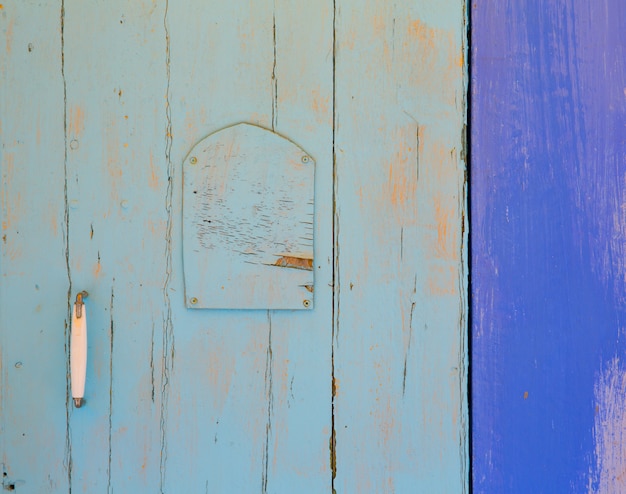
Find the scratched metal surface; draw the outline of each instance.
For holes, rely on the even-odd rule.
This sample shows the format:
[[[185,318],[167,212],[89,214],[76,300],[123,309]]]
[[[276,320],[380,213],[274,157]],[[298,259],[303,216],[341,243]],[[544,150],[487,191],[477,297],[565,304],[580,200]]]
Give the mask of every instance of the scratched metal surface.
[[[277,492],[465,492],[467,487],[465,197],[463,150],[464,98],[464,7],[460,0],[391,3],[369,1],[288,2],[283,0],[189,2],[184,6],[152,1],[92,3],[48,0],[2,2],[0,15],[5,54],[0,59],[2,240],[0,245],[1,455],[3,487],[20,492]],[[191,310],[185,307],[183,268],[183,161],[202,137],[242,121],[285,135],[315,158],[314,308],[305,311]],[[84,408],[72,409],[67,377],[70,305],[80,290],[89,291],[89,358]]]
[[[472,245],[473,345],[472,349],[473,485],[476,493],[626,492],[625,464],[626,372],[623,361],[626,300],[625,266],[626,140],[626,99],[625,94],[626,4],[620,0],[497,1],[485,0],[472,3],[472,85]]]

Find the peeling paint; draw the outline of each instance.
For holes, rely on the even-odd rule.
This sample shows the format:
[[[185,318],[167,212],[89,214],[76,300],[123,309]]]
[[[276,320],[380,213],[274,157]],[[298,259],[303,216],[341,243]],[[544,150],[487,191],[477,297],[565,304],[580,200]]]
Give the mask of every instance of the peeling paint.
[[[594,391],[595,397],[595,416],[593,432],[595,446],[594,455],[594,462],[591,466],[589,493],[606,494],[621,494],[626,492],[626,464],[624,460],[626,456],[626,385],[626,369],[616,356],[609,362],[597,377]]]
[[[297,256],[299,255],[276,254],[280,256],[273,265],[275,266],[307,270],[312,271],[313,269],[313,259],[312,255],[305,255]],[[313,290],[308,288],[311,285],[307,285],[307,289],[307,290],[311,291]]]

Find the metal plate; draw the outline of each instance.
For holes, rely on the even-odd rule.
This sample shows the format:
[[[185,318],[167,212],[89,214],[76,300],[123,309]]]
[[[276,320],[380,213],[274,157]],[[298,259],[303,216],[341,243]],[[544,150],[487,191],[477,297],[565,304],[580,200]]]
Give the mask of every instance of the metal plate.
[[[309,309],[313,307],[314,160],[293,142],[269,130],[250,124],[238,124],[209,135],[195,146],[184,161],[183,212],[183,239],[186,304],[188,308],[258,309]]]

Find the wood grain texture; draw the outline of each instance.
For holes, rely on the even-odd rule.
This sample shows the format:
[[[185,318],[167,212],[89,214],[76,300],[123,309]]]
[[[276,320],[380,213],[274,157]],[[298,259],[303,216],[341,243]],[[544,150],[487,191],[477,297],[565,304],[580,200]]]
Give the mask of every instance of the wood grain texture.
[[[626,291],[624,280],[624,216],[626,164],[625,31],[626,5],[619,1],[586,2],[578,0],[540,1],[473,1],[472,183],[473,403],[473,483],[475,492],[625,492],[623,469],[626,459],[620,445],[623,432],[623,344]]]
[[[4,488],[24,493],[90,492],[237,493],[465,492],[467,488],[465,165],[463,159],[465,27],[463,4],[458,0],[385,3],[342,0],[315,2],[219,0],[178,3],[151,1],[91,3],[49,0],[0,3],[0,21],[6,56],[0,59],[0,94],[2,239],[0,244],[1,452]],[[281,255],[278,270],[294,266],[315,278],[311,310],[192,310],[185,307],[183,268],[183,166],[190,149],[203,137],[243,121],[291,138],[315,160],[314,257]],[[69,314],[77,292],[87,290],[89,353],[84,407],[74,410],[69,392]]]
[[[315,254],[315,309],[311,311],[179,311],[175,312],[176,342],[168,422],[166,487],[168,491],[201,492],[206,488],[211,492],[330,492],[328,441],[331,425],[330,372],[332,302],[332,109],[316,110],[317,101],[332,101],[332,11],[327,3],[310,4],[277,1],[247,2],[196,2],[188,9],[170,8],[167,18],[171,47],[169,96],[172,112],[172,161],[181,164],[191,148],[203,137],[229,125],[246,122],[274,130],[302,146],[316,160],[315,195],[321,207],[316,209]],[[181,243],[174,241],[174,284],[180,287],[182,268]],[[181,216],[179,187],[174,187],[174,218]],[[176,291],[174,298],[176,305],[184,304],[183,293]],[[209,385],[198,384],[193,375],[205,376]],[[180,224],[174,223],[173,239],[180,238]],[[180,171],[176,167],[174,179],[180,185]]]
[[[314,286],[313,268],[314,226],[314,160],[300,147],[283,136],[255,125],[241,123],[218,131],[203,139],[195,145],[183,162],[183,257],[186,307],[194,309],[311,309]]]
[[[66,403],[69,391],[65,374],[69,370],[65,349],[68,338],[69,311],[68,296],[69,282],[66,270],[66,257],[64,149],[64,102],[60,2],[50,2],[38,8],[35,2],[17,2],[0,10],[0,30],[3,40],[3,54],[0,58],[0,165],[1,171],[0,194],[1,219],[0,258],[0,362],[2,366],[0,392],[2,487],[19,491],[27,485],[31,492],[68,492],[68,455]],[[46,90],[41,92],[41,81],[46,81]],[[43,443],[47,454],[40,454]]]
[[[161,391],[168,372],[159,367],[169,342],[162,343],[162,334],[171,330],[167,272],[167,208],[168,179],[164,160],[166,109],[163,98],[165,86],[164,67],[163,7],[158,8],[151,2],[110,2],[99,8],[80,2],[66,2],[64,6],[64,66],[66,85],[67,178],[69,275],[73,293],[88,290],[89,361],[84,408],[70,411],[72,492],[91,492],[103,489],[125,492],[158,491],[160,483],[161,437],[160,423],[166,403]]]
[[[334,421],[336,449],[336,476],[334,485],[337,492],[426,492],[433,493],[466,492],[467,440],[466,376],[465,233],[465,191],[462,137],[464,126],[464,10],[461,1],[442,2],[339,2],[336,21],[336,127],[335,144],[336,167],[335,280],[337,292],[334,335]]]

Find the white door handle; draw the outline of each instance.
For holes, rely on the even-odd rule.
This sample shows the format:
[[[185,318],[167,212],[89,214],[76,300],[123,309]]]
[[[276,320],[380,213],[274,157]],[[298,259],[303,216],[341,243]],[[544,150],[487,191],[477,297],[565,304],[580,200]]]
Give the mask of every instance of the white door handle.
[[[84,291],[77,294],[72,313],[72,317],[70,341],[71,392],[74,403],[77,408],[81,408],[83,401],[86,375],[87,353],[87,313],[83,298],[87,298],[88,293]]]

